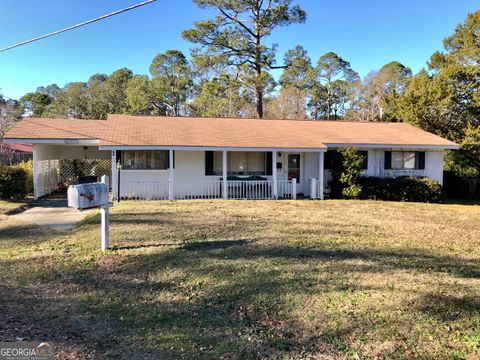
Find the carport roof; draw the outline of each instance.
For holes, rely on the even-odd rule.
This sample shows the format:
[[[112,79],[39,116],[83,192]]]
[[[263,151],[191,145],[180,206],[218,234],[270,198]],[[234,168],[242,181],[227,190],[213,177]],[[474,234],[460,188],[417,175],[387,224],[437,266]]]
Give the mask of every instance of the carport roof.
[[[405,123],[356,122],[346,121],[277,120],[226,118],[173,117],[150,116],[109,115],[107,120],[90,120],[25,118],[6,134],[5,139],[14,142],[34,143],[52,141],[90,140],[97,141],[100,146],[113,148],[133,146],[186,147],[250,148],[295,149],[323,149],[327,146],[345,146],[412,147],[454,149],[459,148],[455,143]]]

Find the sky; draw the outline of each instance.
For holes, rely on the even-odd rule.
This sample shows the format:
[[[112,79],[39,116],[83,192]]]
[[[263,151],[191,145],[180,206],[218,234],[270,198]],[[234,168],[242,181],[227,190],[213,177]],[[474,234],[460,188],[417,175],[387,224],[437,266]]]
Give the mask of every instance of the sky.
[[[333,51],[349,62],[362,77],[392,60],[399,61],[416,72],[425,66],[432,53],[442,49],[442,42],[468,14],[480,9],[480,0],[308,0],[296,0],[307,13],[306,24],[297,24],[277,29],[268,41],[278,44],[277,63],[281,63],[285,51],[299,44],[304,46],[315,63],[325,52]],[[151,61],[155,55],[170,49],[178,49],[189,55],[191,44],[182,39],[181,32],[191,27],[195,21],[212,18],[213,11],[200,9],[190,0],[159,0],[154,3],[81,28],[11,50],[0,54],[0,93],[7,97],[17,99],[40,86],[56,83],[60,86],[76,81],[87,81],[90,75],[97,73],[109,74],[119,68],[126,67],[139,74],[147,74]],[[0,0],[0,48],[78,23],[141,2],[141,0],[24,0]]]

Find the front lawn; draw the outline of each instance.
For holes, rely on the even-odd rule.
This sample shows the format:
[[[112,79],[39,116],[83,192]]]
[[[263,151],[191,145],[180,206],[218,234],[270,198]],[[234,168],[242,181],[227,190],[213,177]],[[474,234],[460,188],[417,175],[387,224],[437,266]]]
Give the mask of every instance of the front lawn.
[[[329,201],[234,201],[124,202],[114,205],[111,218],[111,250],[104,254],[99,251],[99,214],[90,215],[74,232],[66,234],[17,222],[2,215],[0,219],[0,341],[13,341],[17,339],[54,341],[59,357],[144,359],[173,358],[295,358],[477,358],[480,354],[480,207],[472,205],[444,205],[333,200]]]

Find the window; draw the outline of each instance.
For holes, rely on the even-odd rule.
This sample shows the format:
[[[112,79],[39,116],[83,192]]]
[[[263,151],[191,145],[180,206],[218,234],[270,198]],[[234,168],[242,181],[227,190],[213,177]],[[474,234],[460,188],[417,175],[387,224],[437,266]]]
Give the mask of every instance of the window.
[[[227,175],[267,175],[267,153],[263,152],[227,152]],[[222,152],[206,152],[206,175],[223,175],[223,156]],[[271,156],[270,161],[271,163]]]
[[[127,151],[122,151],[121,162],[122,160],[122,169],[168,169],[168,151],[146,150],[129,150]]]
[[[385,169],[402,170],[414,170],[418,169],[422,170],[425,169],[425,152],[405,151],[385,151]]]

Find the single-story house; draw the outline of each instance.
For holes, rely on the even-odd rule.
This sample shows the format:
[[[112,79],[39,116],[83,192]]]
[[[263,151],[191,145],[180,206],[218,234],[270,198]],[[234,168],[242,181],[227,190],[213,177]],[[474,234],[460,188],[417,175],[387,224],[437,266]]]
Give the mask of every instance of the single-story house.
[[[46,119],[25,118],[6,134],[5,141],[33,145],[34,177],[34,197],[38,198],[56,190],[62,184],[76,182],[75,175],[110,175],[113,197],[147,199],[207,199],[216,198],[235,199],[296,198],[297,194],[320,199],[329,191],[328,183],[331,176],[330,151],[340,147],[355,147],[365,156],[364,171],[365,176],[388,177],[408,176],[429,177],[442,183],[444,150],[457,149],[459,145],[405,123],[292,120],[269,120],[230,118],[209,118],[109,115],[107,120]]]
[[[0,164],[8,165],[12,165],[27,161],[33,159],[33,149],[32,145],[27,144],[7,143],[0,141]]]

